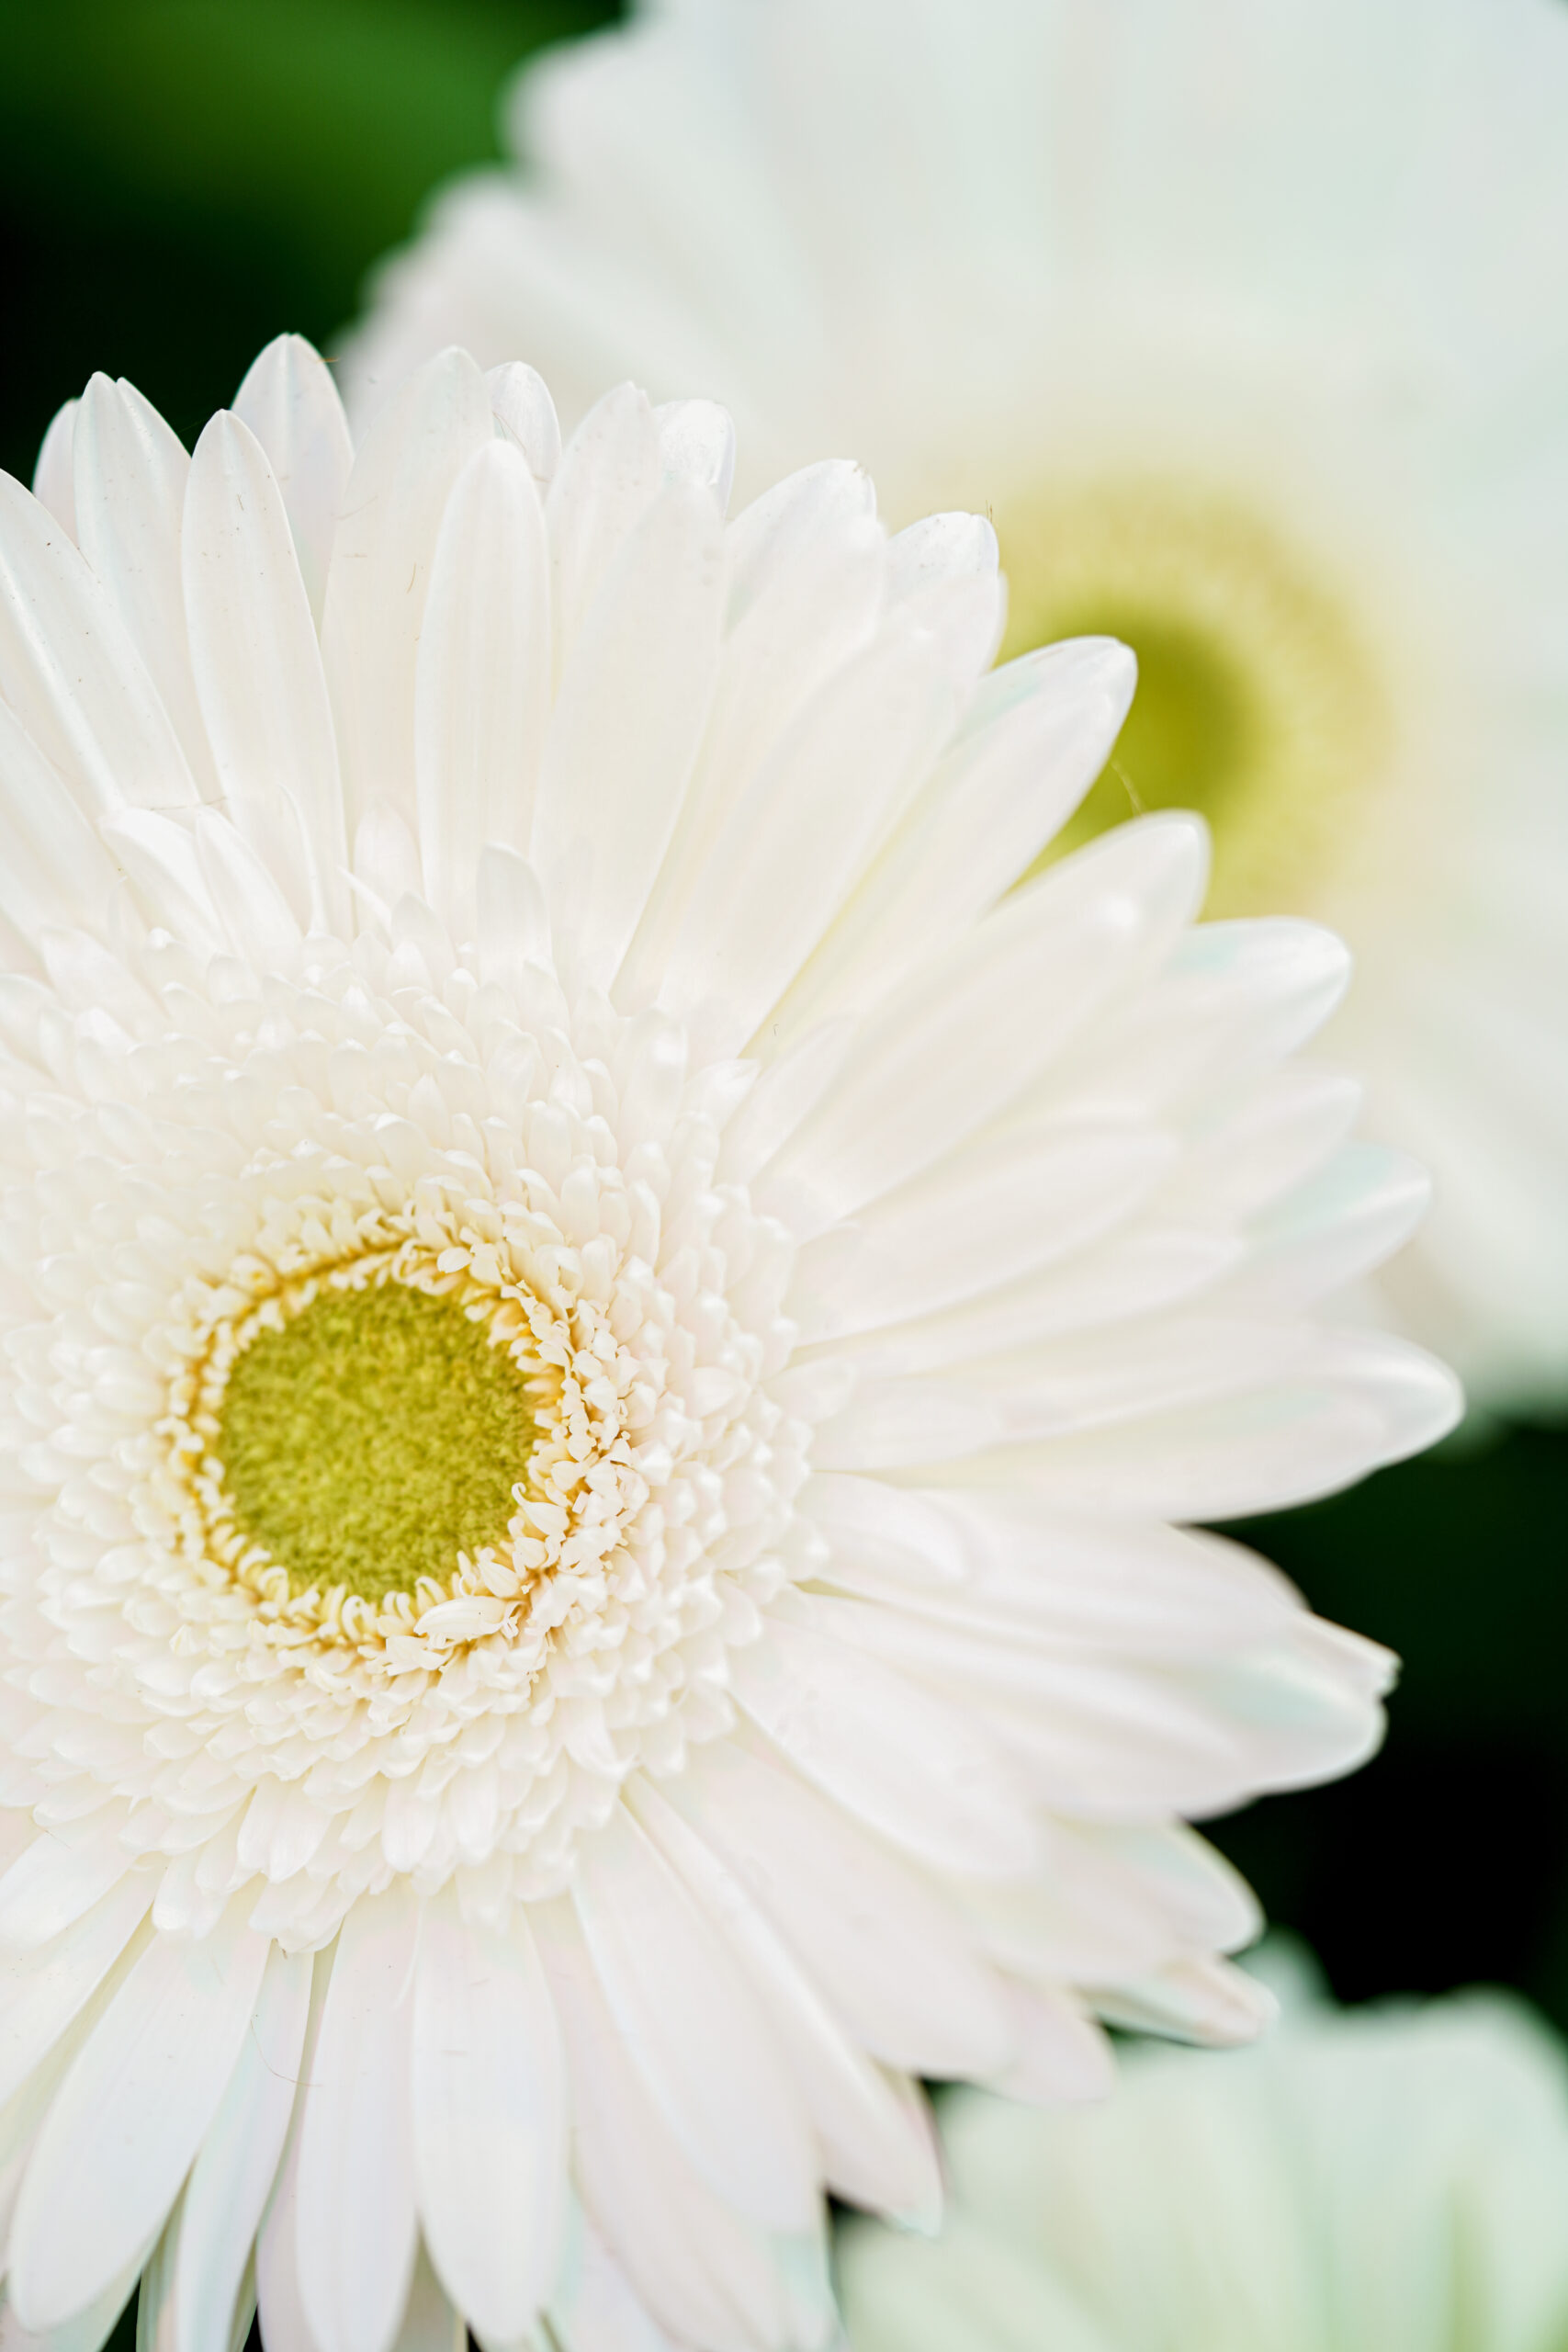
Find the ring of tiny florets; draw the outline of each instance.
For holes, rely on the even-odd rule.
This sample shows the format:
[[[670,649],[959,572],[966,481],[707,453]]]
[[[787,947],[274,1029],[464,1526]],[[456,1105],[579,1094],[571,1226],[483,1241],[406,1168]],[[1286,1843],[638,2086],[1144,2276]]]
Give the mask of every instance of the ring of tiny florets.
[[[357,1219],[353,1247],[313,1259],[299,1252],[242,1255],[219,1285],[196,1284],[187,1322],[174,1338],[182,1366],[169,1382],[166,1411],[154,1430],[160,1451],[151,1500],[175,1535],[172,1546],[201,1586],[226,1586],[248,1596],[255,1634],[297,1657],[303,1647],[346,1668],[355,1658],[395,1672],[438,1668],[456,1648],[477,1642],[543,1653],[551,1629],[603,1582],[626,1529],[648,1498],[648,1486],[630,1457],[640,1365],[615,1338],[604,1307],[523,1265],[503,1227],[485,1234],[443,1212],[366,1212]],[[224,1396],[233,1364],[262,1330],[279,1329],[321,1295],[391,1282],[458,1305],[510,1357],[527,1396],[535,1432],[503,1540],[458,1555],[445,1583],[426,1575],[375,1601],[340,1583],[296,1588],[288,1569],[238,1523],[217,1450]]]

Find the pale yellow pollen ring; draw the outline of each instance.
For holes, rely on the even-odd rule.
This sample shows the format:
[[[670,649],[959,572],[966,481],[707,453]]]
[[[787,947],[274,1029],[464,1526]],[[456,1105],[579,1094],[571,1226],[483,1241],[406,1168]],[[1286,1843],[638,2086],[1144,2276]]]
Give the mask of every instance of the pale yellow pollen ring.
[[[625,1419],[632,1368],[587,1302],[535,1294],[492,1242],[411,1229],[433,1221],[378,1216],[349,1254],[282,1272],[260,1255],[241,1262],[196,1319],[159,1432],[164,1452],[160,1493],[178,1530],[177,1547],[202,1584],[243,1590],[268,1638],[377,1653],[416,1634],[436,1647],[498,1634],[514,1637],[528,1619],[536,1641],[604,1566],[647,1489],[630,1462]]]
[[[443,1277],[406,1249],[366,1253],[276,1285],[239,1316],[219,1319],[175,1400],[169,1432],[182,1456],[195,1520],[186,1528],[204,1560],[220,1564],[273,1610],[356,1642],[393,1625],[404,1629],[471,1580],[516,1589],[515,1525],[542,1418],[547,1418],[553,1384],[529,1350],[527,1323],[502,1299],[473,1301],[471,1285]]]
[[[1391,724],[1373,633],[1350,594],[1329,581],[1310,552],[1230,496],[1151,476],[1040,491],[999,510],[995,519],[1010,589],[1010,628],[1003,659],[1071,635],[1112,635],[1130,644],[1139,659],[1138,693],[1110,763],[1047,854],[1054,858],[1143,809],[1194,808],[1208,819],[1214,840],[1208,913],[1217,916],[1313,910],[1346,832],[1347,798],[1376,790],[1391,762]]]

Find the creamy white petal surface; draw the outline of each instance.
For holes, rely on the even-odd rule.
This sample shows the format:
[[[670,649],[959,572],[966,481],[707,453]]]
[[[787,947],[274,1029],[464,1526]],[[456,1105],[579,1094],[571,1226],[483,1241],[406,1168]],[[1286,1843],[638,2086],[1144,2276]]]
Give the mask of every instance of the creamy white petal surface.
[[[1117,752],[1077,823],[1083,835],[1143,807],[1199,806],[1215,828],[1212,913],[1311,915],[1347,936],[1359,976],[1332,1046],[1368,1083],[1371,1126],[1433,1169],[1437,1202],[1420,1239],[1377,1286],[1380,1309],[1452,1358],[1481,1402],[1506,1408],[1568,1394],[1568,20],[1558,0],[660,0],[633,27],[555,53],[517,84],[509,119],[529,173],[478,175],[438,199],[423,240],[384,268],[348,364],[362,408],[450,339],[496,359],[522,351],[547,372],[570,420],[619,377],[725,400],[739,421],[744,484],[838,452],[867,464],[896,522],[961,505],[993,517],[1013,599],[1009,650],[1088,631],[1123,637],[1140,653],[1140,695]]]
[[[1568,2197],[1568,2066],[1561,2044],[1519,2001],[1488,1991],[1338,2012],[1313,1986],[1299,1957],[1269,1954],[1286,2004],[1283,2018],[1259,2047],[1215,2060],[1145,2048],[1131,2053],[1116,2099],[1094,2111],[1042,2116],[971,2091],[953,2094],[941,2110],[953,2205],[940,2243],[922,2242],[870,2223],[850,2223],[840,2240],[840,2289],[853,2352],[1554,2352],[1568,2331],[1568,2252],[1560,2221]]]
[[[285,338],[186,457],[134,391],[99,378],[51,438],[38,498],[0,481],[1,1322],[10,1374],[0,1428],[0,2109],[7,2325],[92,2352],[144,2263],[143,2341],[208,2352],[259,2306],[270,2352],[523,2346],[545,2311],[567,2352],[670,2341],[717,2352],[784,2352],[829,2340],[823,2189],[928,2227],[942,2192],[919,2076],[973,2076],[1042,2100],[1085,2098],[1110,2079],[1102,2017],[1228,2041],[1256,2026],[1257,1995],[1219,1959],[1256,1931],[1251,1899],[1184,1819],[1353,1767],[1376,1744],[1390,1663],[1235,1546],[1170,1523],[1317,1495],[1432,1440],[1458,1410],[1451,1376],[1404,1341],[1338,1326],[1319,1300],[1397,1242],[1424,1202],[1409,1165],[1347,1137],[1355,1091],[1292,1063],[1345,981],[1338,943],[1299,922],[1198,926],[1206,840],[1191,818],[1151,817],[1006,891],[1091,779],[1127,707],[1130,657],[1093,639],[989,670],[1002,605],[991,533],[964,517],[889,537],[852,468],[815,468],[726,519],[733,435],[722,412],[612,392],[563,448],[539,379],[447,351],[413,377],[353,451],[323,364]]]

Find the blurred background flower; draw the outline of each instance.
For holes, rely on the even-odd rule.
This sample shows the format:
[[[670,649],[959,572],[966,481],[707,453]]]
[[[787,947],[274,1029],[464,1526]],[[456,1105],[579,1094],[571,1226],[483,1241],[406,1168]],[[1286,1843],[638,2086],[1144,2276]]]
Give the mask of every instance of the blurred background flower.
[[[1086,631],[1122,637],[1140,654],[1139,691],[1114,755],[1061,845],[1155,806],[1199,807],[1215,830],[1211,914],[1306,913],[1342,932],[1357,955],[1357,984],[1325,1046],[1367,1083],[1370,1131],[1421,1154],[1435,1176],[1434,1211],[1377,1289],[1377,1305],[1454,1363],[1484,1407],[1568,1395],[1568,538],[1552,524],[1567,453],[1568,20],[1552,0],[1305,0],[1261,10],[1220,0],[663,0],[626,29],[558,56],[516,85],[508,120],[533,175],[483,174],[451,190],[420,243],[389,264],[347,360],[349,406],[366,413],[431,351],[457,341],[493,365],[523,339],[573,410],[626,374],[667,398],[695,389],[735,411],[752,487],[827,450],[867,465],[896,525],[945,506],[984,510],[996,523],[1011,594],[1010,652]]]
[[[1340,2014],[1325,2001],[1303,1954],[1273,1951],[1261,1962],[1284,1999],[1284,2018],[1268,2042],[1216,2059],[1148,2046],[1129,2056],[1122,2096],[1100,2109],[1041,2115],[979,2094],[955,2094],[942,2108],[953,2211],[940,2242],[900,2238],[881,2225],[852,2222],[840,2242],[841,2293],[853,2352],[1557,2352],[1568,2329],[1568,2066],[1562,2046],[1520,2003],[1485,1993]]]

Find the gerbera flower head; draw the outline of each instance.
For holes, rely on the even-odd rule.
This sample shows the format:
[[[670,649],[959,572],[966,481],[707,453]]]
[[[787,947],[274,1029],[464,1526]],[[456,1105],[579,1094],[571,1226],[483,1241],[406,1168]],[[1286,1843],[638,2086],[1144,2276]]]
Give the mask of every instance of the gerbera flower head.
[[[1073,2098],[1106,2077],[1100,2016],[1221,2039],[1250,2030],[1257,2001],[1214,1956],[1253,1932],[1248,1899],[1180,1819],[1353,1765],[1375,1742],[1387,1664],[1236,1548],[1166,1524],[1316,1494],[1434,1437],[1457,1409],[1450,1376],[1401,1341],[1323,1321],[1314,1302],[1398,1241],[1424,1197],[1407,1164],[1345,1141],[1355,1089],[1291,1060],[1344,981],[1338,944],[1295,922],[1199,928],[1203,828],[1163,816],[1007,889],[1101,763],[1132,689],[1129,656],[1089,640],[989,673],[1002,607],[990,528],[949,514],[889,537],[852,467],[807,469],[726,521],[732,433],[721,411],[611,392],[563,448],[539,379],[446,352],[410,379],[355,450],[322,363],[285,338],[186,453],[134,390],[98,378],[50,434],[35,495],[0,482],[0,770],[6,1401],[0,1918],[9,2309],[91,2352],[145,2264],[151,2323],[180,2352],[223,2341],[254,2285],[272,2352],[375,2352],[455,2328],[515,2346],[546,2309],[563,2345],[593,2348],[636,2323],[714,2352],[824,2341],[821,2190],[929,2219],[940,2190],[917,2075],[965,2075]]]
[[[956,2092],[942,2108],[952,2206],[942,2241],[920,2244],[870,2223],[851,2223],[840,2244],[841,2295],[854,2352],[1005,2352],[1041,2342],[1077,2352],[1381,2352],[1390,2345],[1548,2352],[1568,2329],[1568,2258],[1559,2221],[1568,2194],[1568,2067],[1561,2042],[1521,2002],[1493,1991],[1337,2011],[1296,1953],[1263,1956],[1285,2004],[1280,2026],[1258,2047],[1194,2064],[1189,2053],[1145,2049],[1132,2052],[1117,2098],[1093,2112],[1031,2114],[976,2092]]]
[[[1563,647],[1568,640],[1562,321],[1568,302],[1568,19],[1557,0],[1305,0],[1248,12],[1222,0],[875,0],[869,6],[667,0],[627,28],[553,54],[517,85],[511,123],[532,175],[481,174],[440,199],[423,241],[387,266],[351,366],[365,410],[437,343],[535,355],[572,415],[618,377],[722,398],[737,414],[754,480],[842,449],[866,462],[896,522],[956,504],[993,516],[1012,594],[1009,652],[1090,630],[1136,649],[1141,687],[1122,741],[1057,851],[1143,808],[1199,807],[1213,826],[1213,914],[1304,913],[1344,933],[1359,968],[1334,1047],[1367,1081],[1372,1130],[1421,1154],[1437,1180],[1433,1217],[1381,1285],[1382,1308],[1454,1360],[1481,1400],[1500,1408],[1568,1394],[1568,1151],[1555,1114],[1568,1002]]]

